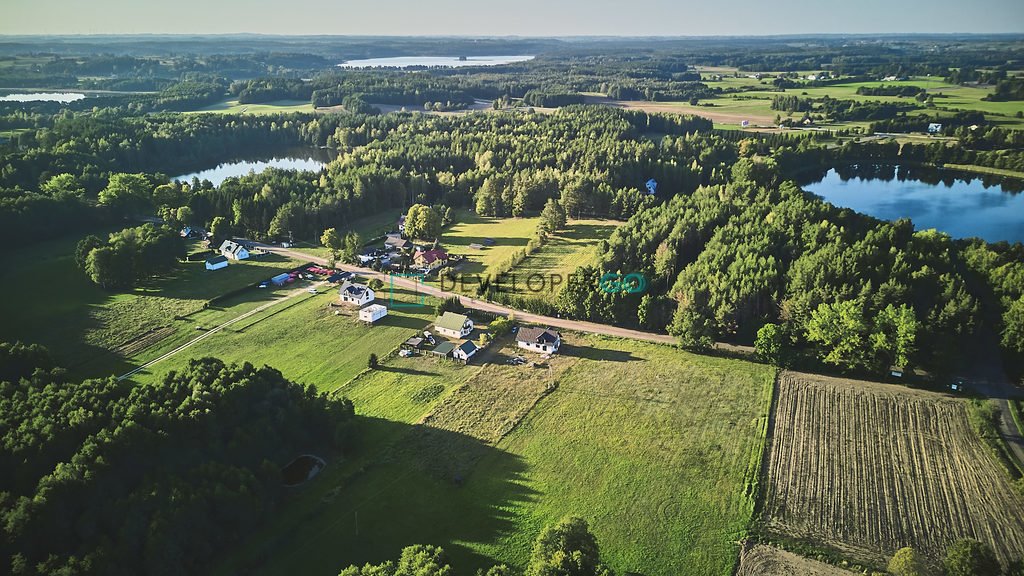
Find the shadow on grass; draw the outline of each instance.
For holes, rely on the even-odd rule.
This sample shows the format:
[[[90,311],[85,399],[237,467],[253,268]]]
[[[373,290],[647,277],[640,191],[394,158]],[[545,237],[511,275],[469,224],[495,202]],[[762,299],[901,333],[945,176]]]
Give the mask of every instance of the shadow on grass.
[[[632,355],[632,353],[625,351],[614,350],[575,345],[563,344],[559,349],[559,354],[583,358],[591,360],[620,362],[637,361],[642,360]]]
[[[283,573],[332,575],[349,565],[396,560],[402,548],[417,543],[443,546],[460,575],[493,565],[496,561],[460,543],[495,543],[517,528],[510,511],[538,495],[525,485],[527,467],[519,457],[506,453],[469,436],[435,428],[364,417],[359,418],[360,444],[348,462],[330,462],[322,474],[289,497],[256,536],[229,557],[233,560],[219,572],[269,574]]]
[[[385,365],[378,365],[377,370],[404,374],[409,375],[420,375],[425,376],[436,375],[436,373],[427,371],[420,370],[413,368]]]
[[[391,326],[409,329],[416,332],[423,330],[428,324],[427,320],[416,318],[411,316],[395,314],[390,314],[376,323],[379,325]],[[395,310],[410,313],[422,313],[432,307],[424,305],[413,305],[409,304],[394,308]]]

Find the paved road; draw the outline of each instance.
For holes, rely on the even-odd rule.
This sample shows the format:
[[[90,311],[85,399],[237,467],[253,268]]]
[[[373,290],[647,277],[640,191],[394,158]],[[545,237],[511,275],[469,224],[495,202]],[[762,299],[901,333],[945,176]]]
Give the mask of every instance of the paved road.
[[[1024,466],[1024,438],[1011,416],[1008,399],[1024,398],[1024,390],[1013,384],[1007,376],[999,351],[999,345],[993,334],[986,333],[979,336],[981,353],[974,354],[974,363],[970,375],[969,382],[975,391],[991,399],[999,409],[999,432],[1003,440],[1019,463]]]
[[[254,309],[240,315],[204,332],[200,335],[168,352],[141,365],[117,378],[119,380],[124,380],[196,344],[229,326],[250,317],[278,304],[307,292],[309,287],[302,287],[288,293],[282,298],[278,298],[261,305]],[[312,285],[318,287],[326,283],[322,281]]]

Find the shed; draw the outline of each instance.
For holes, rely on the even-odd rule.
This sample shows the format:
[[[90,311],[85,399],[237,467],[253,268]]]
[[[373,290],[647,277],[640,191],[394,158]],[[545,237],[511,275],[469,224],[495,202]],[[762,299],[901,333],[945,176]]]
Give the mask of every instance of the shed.
[[[456,346],[450,342],[446,341],[438,345],[431,353],[440,357],[451,357]]]
[[[411,337],[404,342],[403,341],[402,347],[413,349],[419,349],[422,345],[424,341],[424,338],[413,336],[415,337]]]
[[[355,275],[350,272],[341,272],[330,275],[327,279],[327,282],[331,283],[335,283],[350,279]]]
[[[359,312],[359,318],[360,320],[371,324],[384,317],[387,315],[388,311],[385,306],[377,304],[372,304],[363,308]]]
[[[206,259],[205,264],[205,268],[208,270],[216,270],[224,268],[228,266],[228,260],[224,255],[218,256]]]
[[[275,276],[270,279],[272,283],[277,286],[281,286],[285,284],[291,277],[289,273],[285,272]]]

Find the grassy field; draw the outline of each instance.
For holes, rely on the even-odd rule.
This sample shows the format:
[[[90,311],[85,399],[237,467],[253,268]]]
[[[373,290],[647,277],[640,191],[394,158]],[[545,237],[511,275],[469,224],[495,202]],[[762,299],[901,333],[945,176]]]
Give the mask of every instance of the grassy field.
[[[311,102],[299,100],[281,100],[256,104],[241,104],[235,99],[232,99],[210,105],[189,113],[205,113],[209,112],[226,113],[271,114],[299,112],[314,112]]]
[[[662,346],[590,336],[566,335],[566,347],[542,368],[506,365],[503,360],[516,351],[508,337],[499,340],[475,364],[463,366],[427,357],[395,358],[339,388],[364,416],[362,449],[345,462],[329,464],[322,476],[288,502],[274,523],[230,556],[218,572],[334,574],[344,565],[395,558],[401,547],[413,543],[441,544],[465,574],[499,561],[523,567],[540,527],[573,512],[590,520],[608,561],[620,573],[632,571],[650,576],[684,574],[729,576],[738,556],[735,542],[745,534],[750,518],[774,371],[766,367],[738,361],[697,356]]]
[[[203,261],[181,263],[174,275],[154,279],[131,292],[110,294],[91,282],[74,264],[74,248],[82,235],[73,235],[10,252],[4,256],[0,282],[3,287],[0,299],[0,339],[40,343],[49,347],[59,362],[83,376],[105,375],[126,367],[125,357],[141,351],[141,347],[179,331],[193,329],[174,318],[197,312],[211,299],[269,277],[295,265],[292,261],[276,256],[230,264],[228,268],[216,271],[206,271]]]
[[[517,293],[545,298],[553,298],[560,287],[575,270],[581,266],[592,264],[597,260],[596,245],[600,239],[608,237],[622,222],[608,220],[575,220],[570,222],[565,231],[550,236],[541,249],[527,257],[522,263],[512,269],[512,274],[516,281],[514,286],[504,286]]]
[[[459,270],[460,274],[486,276],[493,273],[500,264],[512,256],[514,252],[525,248],[527,243],[534,235],[540,221],[540,217],[520,218],[495,218],[480,216],[470,211],[460,210],[455,217],[455,222],[444,231],[441,240],[444,247],[449,253],[468,256],[469,260]],[[494,239],[494,245],[478,250],[470,248],[470,244],[482,244],[486,238]]]
[[[388,288],[383,290],[378,301],[388,306],[390,314],[371,327],[359,322],[354,308],[330,305],[339,301],[336,288],[324,286],[317,294],[303,294],[259,313],[214,335],[137,375],[134,379],[141,382],[156,382],[169,370],[183,367],[192,358],[214,356],[229,362],[251,362],[258,365],[268,364],[280,370],[286,377],[330,391],[342,386],[367,366],[369,354],[385,355],[416,331],[421,330],[435,318],[433,303],[418,306],[418,296],[396,288],[395,299],[411,306],[393,306],[389,299]],[[210,326],[241,312],[243,308],[229,307],[229,311],[209,311],[210,316],[197,315],[189,318],[191,322]],[[182,343],[170,341],[133,359],[140,364]]]
[[[1024,119],[1016,118],[1015,113],[1024,110],[1024,102],[989,102],[981,99],[991,93],[991,88],[954,85],[944,82],[941,78],[921,76],[902,81],[849,82],[820,87],[795,88],[786,90],[784,94],[815,98],[826,96],[837,99],[860,101],[912,102],[912,99],[893,96],[869,96],[856,94],[858,87],[897,86],[919,86],[935,97],[936,112],[941,115],[963,110],[976,110],[985,113],[989,121],[1007,127],[1024,129]],[[781,93],[773,90],[769,80],[756,80],[741,73],[741,77],[733,77],[734,68],[701,68],[706,83],[711,87],[728,88],[752,88],[756,89],[704,100],[697,107],[684,102],[630,103],[632,107],[661,111],[702,115],[712,118],[719,127],[737,127],[741,120],[749,120],[752,124],[771,125],[778,112],[770,108],[771,99]],[[842,122],[827,127],[867,127],[865,122]],[[722,80],[713,81],[708,78],[714,73],[723,74]],[[912,113],[932,113],[923,108]],[[815,71],[804,71],[802,76]]]

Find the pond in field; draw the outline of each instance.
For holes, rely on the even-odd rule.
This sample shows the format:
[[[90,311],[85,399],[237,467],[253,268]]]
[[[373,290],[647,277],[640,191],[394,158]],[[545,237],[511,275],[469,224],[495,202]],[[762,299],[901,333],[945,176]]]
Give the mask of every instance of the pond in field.
[[[334,153],[328,150],[312,148],[297,148],[288,150],[276,156],[232,161],[222,163],[214,167],[174,177],[174,180],[191,182],[195,178],[201,180],[208,180],[218,187],[228,178],[244,176],[250,173],[258,173],[268,168],[295,170],[319,171],[334,157]]]
[[[918,230],[933,228],[957,238],[979,237],[991,242],[1003,241],[1024,242],[1024,185],[1024,181],[946,170],[892,166],[847,166],[831,169],[817,182],[802,185],[804,189],[817,195],[836,206],[849,208],[884,220],[911,219]]]
[[[85,99],[86,95],[81,93],[61,92],[37,92],[35,93],[17,93],[0,96],[0,102],[54,102],[67,103]]]
[[[443,67],[492,66],[528,61],[535,56],[522,56],[508,55],[506,56],[475,56],[461,57],[439,56],[411,56],[349,60],[337,66],[345,68],[362,68],[367,67],[376,68],[387,67],[398,68]]]

